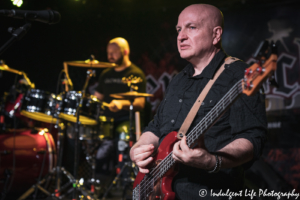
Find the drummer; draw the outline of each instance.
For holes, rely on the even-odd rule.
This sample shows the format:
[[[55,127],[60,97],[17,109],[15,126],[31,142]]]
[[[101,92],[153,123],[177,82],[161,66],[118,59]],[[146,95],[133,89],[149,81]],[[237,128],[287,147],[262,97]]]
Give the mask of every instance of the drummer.
[[[114,99],[109,95],[111,94],[128,92],[130,89],[127,84],[122,82],[123,77],[129,78],[132,74],[135,77],[140,77],[143,81],[135,85],[138,86],[138,92],[142,93],[146,93],[146,81],[145,76],[141,69],[131,62],[129,57],[130,51],[129,44],[124,38],[118,37],[109,41],[107,48],[107,56],[109,62],[117,64],[118,66],[114,68],[109,68],[104,70],[100,75],[98,85],[94,94],[98,99],[103,101],[109,103],[108,109],[103,110],[106,117],[110,117],[114,118],[114,136],[113,140],[104,140],[103,144],[98,150],[96,158],[104,163],[108,161],[112,153],[115,149],[113,141],[117,141],[121,132],[128,133],[129,129],[129,111],[130,101],[126,100]],[[134,99],[133,106],[134,111],[139,111],[143,109],[145,105],[145,98],[143,97]],[[101,171],[105,173],[102,169]]]

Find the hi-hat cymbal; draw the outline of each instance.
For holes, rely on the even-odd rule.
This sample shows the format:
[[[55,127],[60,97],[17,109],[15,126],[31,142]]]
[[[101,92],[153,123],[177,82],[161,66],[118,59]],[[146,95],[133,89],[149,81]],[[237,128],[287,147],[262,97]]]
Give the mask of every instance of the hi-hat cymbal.
[[[0,66],[0,70],[6,71],[20,75],[24,74],[20,71],[10,68],[6,65],[5,64],[1,64]]]
[[[88,60],[90,59],[83,61],[69,61],[63,62],[66,64],[70,66],[81,67],[98,68],[105,68],[114,67],[118,66],[114,63],[102,62],[100,62],[96,60]]]
[[[121,93],[111,94],[110,96],[114,98],[130,99],[132,99],[140,97],[152,97],[153,95],[154,94],[143,93],[139,93],[136,91],[129,91],[131,92]]]

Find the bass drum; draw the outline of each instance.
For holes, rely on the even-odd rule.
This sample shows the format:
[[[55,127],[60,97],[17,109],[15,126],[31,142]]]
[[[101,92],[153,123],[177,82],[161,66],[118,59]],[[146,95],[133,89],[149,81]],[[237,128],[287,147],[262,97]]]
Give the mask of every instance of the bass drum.
[[[7,188],[9,186],[11,181],[13,181],[10,189],[7,194],[20,193],[25,191],[29,189],[32,185],[36,183],[42,170],[42,178],[56,166],[56,153],[55,144],[52,136],[47,129],[38,129],[34,132],[31,130],[17,129],[15,132],[15,139],[14,136],[14,129],[7,132],[0,133],[0,179],[0,191],[3,191],[5,184],[4,180],[6,179],[5,174],[6,170],[7,171],[13,172],[14,153],[15,155],[15,163],[14,176],[11,177],[7,185]],[[45,158],[44,167],[43,166],[43,161]]]

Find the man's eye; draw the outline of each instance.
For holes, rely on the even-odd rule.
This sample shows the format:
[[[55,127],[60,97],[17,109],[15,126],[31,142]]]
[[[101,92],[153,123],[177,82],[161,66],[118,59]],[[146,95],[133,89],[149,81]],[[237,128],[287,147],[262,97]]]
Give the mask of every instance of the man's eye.
[[[177,33],[179,33],[181,30],[182,29],[177,29]]]
[[[190,29],[196,29],[196,27],[191,26]]]

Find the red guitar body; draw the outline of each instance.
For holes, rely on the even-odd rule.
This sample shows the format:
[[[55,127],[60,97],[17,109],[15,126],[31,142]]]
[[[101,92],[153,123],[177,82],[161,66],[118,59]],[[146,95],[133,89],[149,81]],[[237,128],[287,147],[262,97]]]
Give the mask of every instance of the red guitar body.
[[[167,200],[171,200],[175,199],[175,194],[172,190],[172,181],[174,177],[177,173],[178,172],[178,168],[176,164],[163,176],[163,177],[154,183],[153,191],[146,199],[152,200],[156,199]],[[168,134],[163,140],[159,147],[156,155],[151,165],[151,168],[153,168],[159,164],[166,156],[173,151],[173,145],[178,141],[177,136],[177,132],[173,131]],[[133,188],[134,188],[144,179],[145,175],[145,174],[139,172],[135,180]]]

